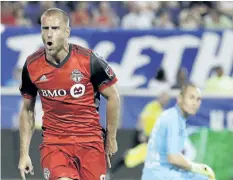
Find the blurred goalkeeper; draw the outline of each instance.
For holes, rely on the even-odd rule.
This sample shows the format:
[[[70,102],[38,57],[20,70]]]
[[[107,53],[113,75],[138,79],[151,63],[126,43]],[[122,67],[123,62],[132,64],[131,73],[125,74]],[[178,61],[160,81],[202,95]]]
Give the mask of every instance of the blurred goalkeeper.
[[[215,180],[215,175],[212,169],[208,165],[195,163],[188,160],[182,155],[182,151],[184,148],[184,143],[187,136],[186,131],[186,120],[189,115],[195,115],[199,108],[201,103],[201,92],[199,88],[192,84],[188,84],[183,86],[179,95],[177,99],[177,104],[173,107],[163,112],[156,123],[156,124],[152,131],[151,136],[149,140],[148,145],[147,155],[143,171],[142,180],[172,180],[176,179],[183,180]]]
[[[156,122],[156,121],[163,111],[165,106],[169,103],[170,98],[168,93],[166,92],[162,92],[158,97],[158,98],[153,100],[147,104],[145,106],[140,114],[139,120],[133,144],[131,149],[127,150],[127,152],[123,155],[121,159],[118,160],[116,164],[112,167],[111,172],[113,174],[114,174],[123,166],[127,168],[133,168],[145,162],[147,147],[147,143],[153,127]]]

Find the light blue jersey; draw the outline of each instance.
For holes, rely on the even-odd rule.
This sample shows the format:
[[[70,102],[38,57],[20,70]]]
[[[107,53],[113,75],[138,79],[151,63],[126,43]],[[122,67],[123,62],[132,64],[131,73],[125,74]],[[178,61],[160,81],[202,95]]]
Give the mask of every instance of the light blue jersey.
[[[178,180],[208,180],[208,177],[193,173],[179,168],[169,163],[167,159],[167,154],[176,154],[181,153],[184,148],[185,139],[187,138],[186,127],[186,119],[182,115],[181,111],[178,105],[167,110],[162,113],[152,131],[148,144],[148,148],[147,155],[144,166],[142,180],[154,180],[152,179],[161,180],[171,180],[169,179]]]

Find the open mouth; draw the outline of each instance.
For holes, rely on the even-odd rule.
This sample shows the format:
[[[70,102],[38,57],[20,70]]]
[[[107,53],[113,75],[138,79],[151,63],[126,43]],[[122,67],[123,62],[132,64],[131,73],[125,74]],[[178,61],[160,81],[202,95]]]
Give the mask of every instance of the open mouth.
[[[50,46],[54,43],[51,42],[47,42],[47,45]]]

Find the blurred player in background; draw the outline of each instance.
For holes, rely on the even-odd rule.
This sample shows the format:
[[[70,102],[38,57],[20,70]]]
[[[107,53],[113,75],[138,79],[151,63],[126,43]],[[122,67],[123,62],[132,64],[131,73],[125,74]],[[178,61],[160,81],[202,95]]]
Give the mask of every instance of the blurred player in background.
[[[111,173],[115,174],[118,169],[123,166],[125,166],[128,168],[133,168],[139,165],[144,162],[146,156],[147,144],[149,137],[153,127],[161,113],[163,112],[164,108],[168,103],[170,98],[168,93],[167,92],[163,92],[154,100],[150,102],[145,106],[140,115],[138,125],[136,132],[136,137],[133,143],[133,148],[129,149],[125,154],[112,168]]]
[[[144,108],[140,115],[139,123],[137,128],[140,133],[139,138],[141,142],[147,142],[147,141],[156,122],[158,118],[161,114],[163,112],[164,108],[169,102],[170,98],[168,93],[166,92],[162,92],[158,97],[158,98],[148,103]]]
[[[22,74],[22,84],[20,88],[21,93],[24,98],[24,103],[20,119],[20,158],[18,167],[20,171],[22,179],[26,179],[24,175],[29,173],[34,174],[31,160],[29,154],[29,148],[34,129],[34,109],[37,92],[40,96],[44,113],[43,120],[43,142],[40,147],[41,163],[44,173],[44,178],[53,180],[58,179],[66,180],[70,179],[95,180],[104,179],[106,172],[106,160],[117,152],[117,146],[116,135],[119,117],[119,111],[120,107],[119,96],[115,84],[117,79],[111,68],[105,60],[90,50],[67,42],[70,34],[69,19],[65,12],[55,7],[44,12],[41,18],[41,28],[44,47],[40,49],[28,57],[24,66]],[[100,103],[100,92],[107,100],[107,121],[106,146],[104,146],[103,130],[99,122],[100,118],[98,111]]]
[[[182,67],[178,70],[178,72],[176,76],[176,80],[175,84],[170,88],[174,89],[181,89],[181,88],[184,84],[188,82],[188,72],[186,68]]]
[[[205,84],[204,91],[207,93],[220,93],[229,94],[233,94],[233,79],[232,77],[225,74],[224,71],[223,67],[219,66],[217,66],[214,68],[214,72],[209,79],[208,78]]]
[[[148,150],[146,159],[143,171],[142,180],[154,179],[159,180],[170,180],[174,179],[185,180],[202,180],[215,179],[215,175],[211,168],[204,164],[200,164],[192,162],[188,160],[182,155],[182,151],[184,147],[184,142],[187,136],[186,129],[186,121],[188,116],[196,114],[200,106],[201,102],[201,94],[200,90],[195,86],[191,84],[187,84],[182,87],[180,94],[177,99],[177,104],[173,107],[163,112],[159,118],[155,126],[152,131],[150,139],[148,145]]]

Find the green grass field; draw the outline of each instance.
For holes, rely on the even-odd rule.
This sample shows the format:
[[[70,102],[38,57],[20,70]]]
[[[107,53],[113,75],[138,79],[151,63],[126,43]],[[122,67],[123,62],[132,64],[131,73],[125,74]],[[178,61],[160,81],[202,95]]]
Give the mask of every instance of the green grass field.
[[[196,161],[205,163],[212,167],[215,172],[217,179],[218,180],[233,180],[233,132],[225,130],[223,131],[214,131],[207,129],[202,128],[204,129],[201,129],[197,132],[190,136],[190,138],[192,141],[197,150]]]

